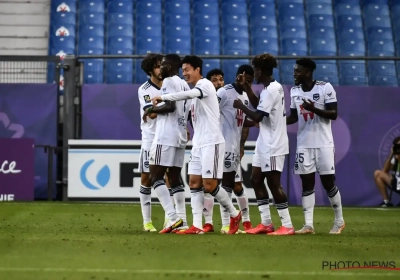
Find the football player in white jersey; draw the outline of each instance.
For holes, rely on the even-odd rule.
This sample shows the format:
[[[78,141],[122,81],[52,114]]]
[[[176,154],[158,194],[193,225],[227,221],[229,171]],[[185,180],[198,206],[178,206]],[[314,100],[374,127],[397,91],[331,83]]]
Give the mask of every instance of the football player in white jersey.
[[[182,65],[183,75],[186,81],[195,87],[188,91],[184,91],[162,95],[152,99],[154,105],[166,101],[174,101],[191,99],[191,118],[194,129],[194,135],[192,141],[191,159],[189,163],[189,184],[191,191],[191,201],[193,216],[193,225],[187,230],[177,232],[177,234],[203,234],[202,213],[204,202],[204,194],[203,187],[215,197],[228,211],[230,215],[230,229],[228,234],[235,234],[238,230],[241,219],[241,212],[234,208],[232,201],[224,189],[218,186],[218,179],[222,179],[224,155],[225,149],[225,141],[220,128],[219,121],[220,116],[218,100],[215,88],[210,81],[202,77],[202,69],[203,61],[198,56],[186,56],[182,61]]]
[[[245,86],[250,102],[257,111],[252,111],[238,99],[233,104],[234,107],[240,109],[251,119],[259,123],[260,132],[257,139],[255,153],[253,157],[252,182],[256,197],[261,217],[261,223],[256,227],[245,232],[252,234],[285,235],[293,235],[295,232],[291,220],[288,208],[288,202],[287,197],[281,185],[281,175],[284,165],[285,157],[289,152],[288,135],[287,135],[284,93],[282,86],[272,77],[273,68],[277,68],[277,61],[271,54],[262,54],[253,58],[252,62],[255,78],[258,83],[262,83],[265,87],[260,94],[259,98],[249,89],[250,85],[245,82],[244,75],[241,80]],[[270,213],[268,191],[263,183],[266,177],[268,186],[273,196],[282,224],[278,230],[274,231]]]
[[[149,153],[154,137],[156,125],[156,119],[157,115],[154,113],[149,115],[149,120],[145,123],[141,118],[141,125],[142,142],[139,163],[139,171],[141,174],[141,179],[140,198],[144,227],[144,231],[151,232],[157,232],[152,223],[151,216],[151,186],[149,168]],[[142,70],[151,78],[138,88],[138,96],[141,109],[140,110],[141,117],[142,118],[146,109],[152,107],[151,98],[155,96],[159,95],[159,91],[162,84],[162,78],[160,72],[160,66],[162,55],[158,54],[150,53],[143,60],[141,64]]]
[[[335,222],[329,234],[340,234],[345,227],[342,211],[341,195],[335,183],[335,171],[334,144],[331,126],[331,121],[337,119],[337,103],[336,92],[330,83],[314,80],[313,73],[316,69],[315,62],[307,58],[303,58],[296,61],[294,68],[294,79],[296,86],[292,88],[290,93],[291,99],[291,114],[287,118],[288,125],[298,122],[297,145],[295,164],[295,174],[300,174],[303,189],[302,198],[302,202],[305,221],[303,228],[295,232],[301,234],[314,234],[313,215],[315,200],[314,188],[315,182],[315,172],[318,172],[323,186],[326,191],[335,214]]]
[[[186,99],[181,101],[166,101],[158,107],[150,107],[144,114],[143,119],[145,122],[148,115],[154,112],[158,113],[156,130],[149,157],[151,179],[151,183],[157,194],[162,206],[167,214],[170,222],[160,233],[168,233],[182,227],[187,230],[184,188],[180,174],[184,162],[185,148],[188,140],[187,137],[186,120],[188,115],[187,110],[188,108]],[[161,60],[161,73],[163,82],[160,94],[166,94],[190,90],[188,84],[178,76],[181,63],[181,58],[176,54],[168,54]],[[176,210],[170,198],[170,195],[167,188],[164,175],[167,170],[168,178],[176,205]]]
[[[207,73],[206,78],[212,82],[216,90],[224,86],[224,74],[222,70],[218,69],[212,69]]]

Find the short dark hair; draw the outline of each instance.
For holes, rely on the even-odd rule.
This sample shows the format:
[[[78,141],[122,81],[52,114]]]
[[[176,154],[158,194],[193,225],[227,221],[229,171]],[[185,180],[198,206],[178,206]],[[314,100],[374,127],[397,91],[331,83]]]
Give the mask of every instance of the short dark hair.
[[[239,67],[237,71],[236,76],[243,73],[244,72],[249,75],[252,76],[254,76],[254,71],[251,65],[245,64],[240,66]]]
[[[301,66],[307,69],[312,72],[316,70],[317,67],[315,62],[312,60],[308,58],[301,58],[297,60],[296,59],[296,64]]]
[[[393,144],[393,145],[397,144],[400,140],[400,136],[399,136],[395,138],[394,137]]]
[[[269,75],[272,75],[273,71],[273,68],[277,68],[278,64],[276,58],[273,56],[269,54],[262,54],[255,56],[252,61],[253,66],[256,68],[258,68],[262,71]]]
[[[141,68],[147,75],[151,76],[151,74],[154,68],[157,64],[158,62],[162,60],[163,56],[162,54],[154,53],[148,53],[141,63]]]
[[[211,77],[215,75],[222,75],[220,76],[224,77],[224,74],[222,70],[220,69],[216,69],[218,68],[214,69],[213,69],[208,72],[206,76],[207,79],[210,80],[211,80]]]
[[[179,69],[181,66],[181,57],[177,54],[168,54],[163,57],[171,64],[171,65],[173,69],[179,70]]]
[[[201,58],[197,56],[193,55],[186,55],[182,60],[182,66],[185,63],[190,64],[194,69],[199,68],[200,68],[200,73],[202,76],[202,70],[203,62]]]

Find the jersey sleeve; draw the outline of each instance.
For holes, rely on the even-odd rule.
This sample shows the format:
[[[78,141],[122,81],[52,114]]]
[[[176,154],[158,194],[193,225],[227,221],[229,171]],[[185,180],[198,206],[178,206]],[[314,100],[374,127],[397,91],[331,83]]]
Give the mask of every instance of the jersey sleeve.
[[[200,99],[208,97],[212,91],[213,89],[215,92],[215,89],[211,82],[207,81],[209,80],[205,81],[204,79],[198,82],[194,88],[199,90],[200,92]],[[212,88],[210,86],[211,84]]]
[[[297,108],[294,99],[295,101],[293,94],[293,89],[291,89],[290,94],[290,109],[295,109]]]
[[[138,95],[140,106],[143,109],[141,110],[146,110],[148,108],[152,106],[151,98],[150,94],[141,88],[138,91]]]
[[[275,94],[272,94],[274,93],[267,90],[264,90],[260,95],[260,101],[258,106],[257,107],[257,111],[268,117],[275,104],[276,101]]]
[[[332,103],[337,102],[336,93],[333,87],[330,83],[327,83],[325,86],[325,104],[328,103]]]
[[[172,80],[168,78],[166,79],[164,79],[160,92],[161,92],[161,95],[169,94],[170,93],[174,93],[181,90],[176,90],[175,86]]]
[[[217,97],[219,102],[219,106],[220,110],[225,106],[226,102],[226,91],[223,87],[219,89],[218,89],[217,93]]]

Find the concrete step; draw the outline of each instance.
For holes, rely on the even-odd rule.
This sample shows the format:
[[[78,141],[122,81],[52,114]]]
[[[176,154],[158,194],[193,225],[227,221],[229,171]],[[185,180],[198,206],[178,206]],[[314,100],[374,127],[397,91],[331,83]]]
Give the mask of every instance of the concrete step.
[[[30,3],[13,1],[11,2],[0,2],[0,15],[5,14],[49,14],[50,10],[50,3],[43,2],[35,3]]]
[[[0,37],[26,37],[24,38],[33,37],[40,37],[38,38],[48,37],[48,33],[47,29],[43,28],[43,26],[0,26]]]
[[[41,15],[26,15],[22,16],[10,15],[6,14],[0,16],[0,25],[17,26],[48,26],[50,21],[49,14]]]
[[[0,49],[23,49],[27,48],[38,49],[47,49],[48,45],[48,41],[43,38],[0,38]]]
[[[16,49],[18,50],[12,49],[0,49],[0,55],[15,55],[17,56],[28,55],[26,56],[31,55],[35,56],[38,55],[48,55],[48,53],[47,46],[46,48],[40,49]]]

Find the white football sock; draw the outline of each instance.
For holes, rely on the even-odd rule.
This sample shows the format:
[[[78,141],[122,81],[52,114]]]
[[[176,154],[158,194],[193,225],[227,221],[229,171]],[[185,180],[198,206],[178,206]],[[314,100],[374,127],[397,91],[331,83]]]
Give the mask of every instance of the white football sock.
[[[267,226],[271,224],[272,222],[271,216],[269,203],[269,199],[267,198],[268,199],[257,200],[258,208],[260,213],[261,219],[261,223],[265,226]]]
[[[279,215],[281,219],[282,225],[283,226],[287,228],[292,228],[293,226],[291,220],[291,219],[288,208],[288,203],[286,202],[284,203],[282,203],[276,204],[277,210]]]
[[[222,227],[229,226],[230,222],[230,216],[228,210],[223,207],[221,203],[220,205],[220,210],[222,223]],[[222,186],[222,187],[227,193],[230,200],[232,201],[232,189]]]
[[[186,212],[185,197],[185,190],[183,185],[178,185],[180,186],[175,186],[171,188],[173,195],[174,200],[175,202],[175,206],[176,212],[181,219],[182,219],[185,225],[187,222]]]
[[[328,196],[332,207],[334,211],[335,217],[335,221],[341,223],[344,223],[342,210],[341,196],[338,188],[336,187],[338,186],[334,186],[330,191],[327,191]]]
[[[313,228],[313,214],[315,203],[315,191],[313,190],[311,191],[306,191],[302,193],[302,202],[303,210],[305,221],[305,225],[309,226]]]
[[[151,222],[151,188],[146,187],[142,185],[141,184],[140,191],[140,199],[142,215],[143,219],[143,223],[146,224]]]
[[[227,209],[229,214],[231,218],[237,217],[238,213],[239,214],[237,210],[234,206],[226,191],[218,186],[217,186],[215,190],[211,193],[224,208]]]
[[[205,219],[205,223],[208,224],[213,224],[213,213],[214,201],[214,197],[209,193],[204,193],[204,205],[203,214]]]
[[[191,203],[193,218],[193,224],[196,228],[201,229],[203,229],[202,219],[202,215],[204,203],[204,192],[202,188],[200,189],[191,189]]]
[[[174,206],[173,206],[167,186],[165,184],[165,180],[159,180],[155,182],[154,181],[153,187],[164,210],[166,214],[166,215],[170,220],[173,223],[180,219],[179,218],[179,217],[176,213]]]
[[[247,196],[246,196],[244,188],[242,188],[242,191],[237,194],[235,193],[239,207],[239,208],[242,212],[242,221],[245,222],[250,221],[249,212],[249,204]]]

